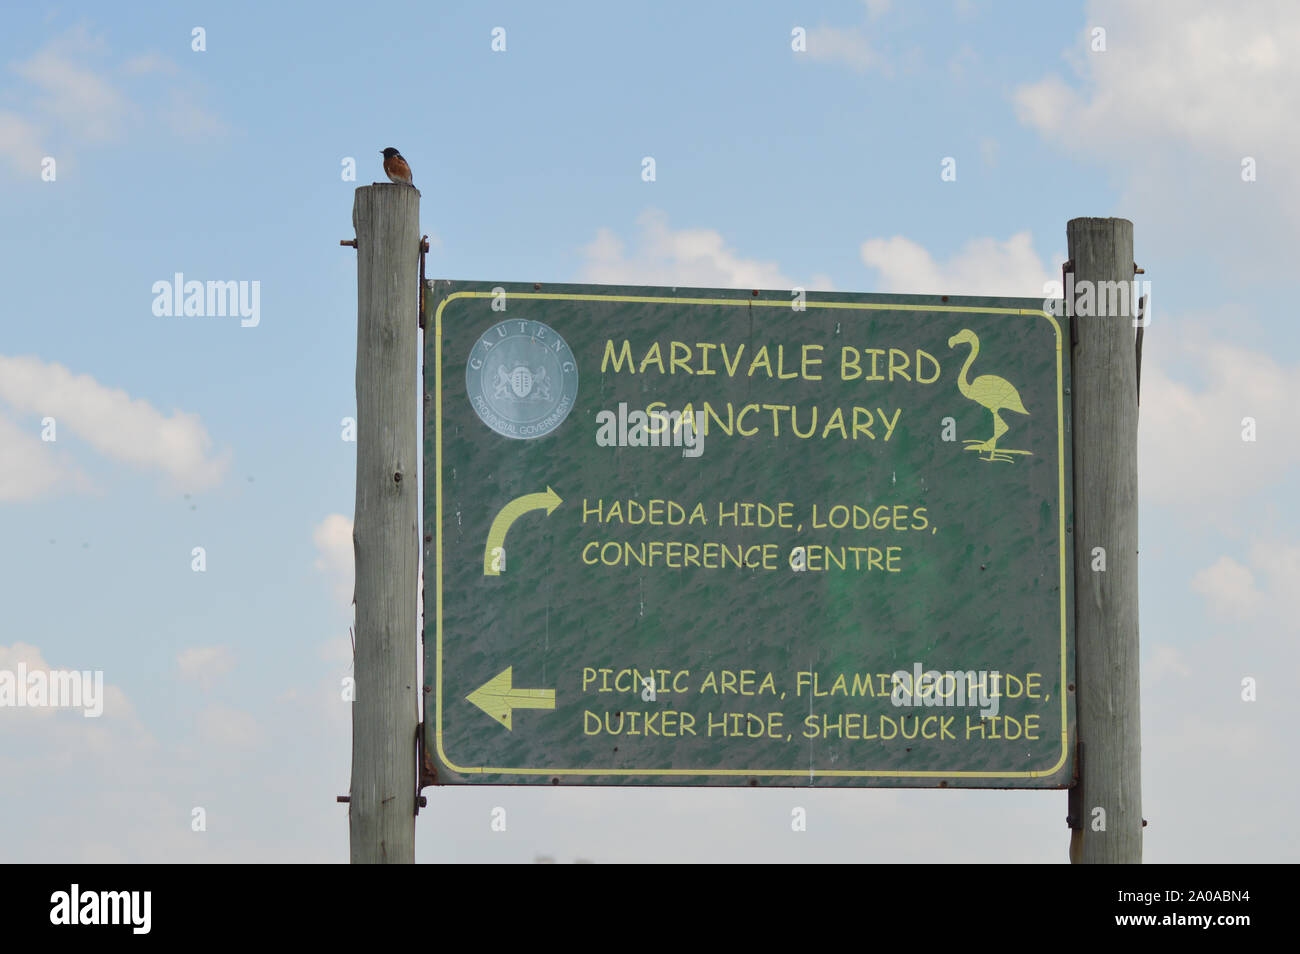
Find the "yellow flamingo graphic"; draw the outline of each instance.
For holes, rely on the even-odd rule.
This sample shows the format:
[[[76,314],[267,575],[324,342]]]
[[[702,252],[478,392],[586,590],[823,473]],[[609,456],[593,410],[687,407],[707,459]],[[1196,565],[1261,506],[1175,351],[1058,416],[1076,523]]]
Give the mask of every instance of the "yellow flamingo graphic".
[[[992,413],[994,425],[993,435],[987,440],[965,440],[966,449],[987,455],[979,458],[988,461],[1015,461],[1012,455],[1033,453],[1029,451],[999,448],[996,443],[1009,428],[999,414],[1004,410],[1028,415],[1016,388],[1004,378],[992,375],[982,375],[969,382],[967,375],[979,352],[979,339],[971,329],[963,329],[948,340],[948,346],[953,349],[959,344],[970,344],[971,351],[960,371],[958,389],[963,396],[985,407]]]

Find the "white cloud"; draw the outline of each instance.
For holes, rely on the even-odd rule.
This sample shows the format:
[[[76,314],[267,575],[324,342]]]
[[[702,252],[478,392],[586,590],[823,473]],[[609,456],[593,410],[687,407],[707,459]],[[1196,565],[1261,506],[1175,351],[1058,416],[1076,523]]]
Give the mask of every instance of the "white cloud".
[[[38,127],[16,112],[0,109],[0,158],[8,162],[17,176],[30,176],[35,182],[40,174],[40,161],[46,153],[42,146],[42,135]]]
[[[1162,139],[1233,155],[1247,143],[1267,153],[1287,149],[1292,155],[1300,144],[1300,132],[1293,123],[1279,121],[1279,117],[1300,114],[1300,60],[1286,52],[1300,47],[1300,6],[1284,1],[1252,3],[1248,17],[1213,0],[1095,0],[1090,4],[1071,59],[1080,80],[1078,89],[1054,74],[1015,90],[1014,98],[1022,120],[1051,137],[1058,137],[1071,151],[1088,150],[1103,153],[1122,147],[1131,152],[1136,144]],[[1107,51],[1090,53],[1088,42],[1093,24],[1107,27]]]
[[[1056,135],[1066,123],[1070,122],[1070,109],[1078,104],[1079,96],[1058,76],[1050,75],[1037,83],[1018,88],[1014,96],[1018,118],[1023,122],[1038,129],[1045,134]]]
[[[19,411],[55,418],[60,442],[66,433],[76,435],[105,456],[137,466],[162,470],[178,488],[204,489],[220,483],[228,464],[228,454],[217,458],[210,453],[212,442],[198,415],[175,410],[168,417],[142,399],[132,399],[127,392],[100,384],[88,374],[77,375],[58,363],[45,363],[34,357],[11,357],[0,355],[0,397]]]
[[[174,89],[169,92],[168,102],[160,108],[160,115],[177,136],[191,142],[203,142],[224,135],[229,127],[214,114],[200,106],[190,94],[182,90]]]
[[[893,75],[891,66],[877,50],[862,27],[817,26],[806,29],[806,57],[811,60],[842,65],[860,73],[876,70],[887,76]],[[867,22],[874,22],[890,11],[893,0],[863,0]]]
[[[28,672],[49,672],[51,667],[44,659],[38,647],[19,641],[10,646],[0,645],[0,671],[5,671],[16,674],[20,665]],[[38,717],[50,717],[58,710],[51,708],[32,708],[24,706],[11,709],[7,707],[0,710],[7,718]]]
[[[36,434],[19,426],[4,413],[0,412],[0,475],[0,501],[14,501],[32,499],[66,489],[82,492],[94,492],[95,486],[75,465],[66,454],[58,451],[56,443],[41,440]]]
[[[1293,588],[1300,579],[1300,546],[1294,546],[1275,540],[1257,540],[1251,547],[1250,557],[1252,565],[1268,580],[1269,590],[1288,600],[1293,599]]]
[[[1190,589],[1203,598],[1211,614],[1217,621],[1235,626],[1234,644],[1247,635],[1261,645],[1268,645],[1280,640],[1294,644],[1294,640],[1286,634],[1299,632],[1293,610],[1295,584],[1300,578],[1300,547],[1275,536],[1254,538],[1248,550],[1247,565],[1225,554],[1193,575],[1189,583]],[[1234,645],[1234,656],[1241,656],[1240,647]]]
[[[1148,659],[1144,660],[1141,665],[1143,683],[1150,687],[1172,675],[1182,679],[1192,674],[1185,654],[1173,646],[1159,645],[1152,650]]]
[[[1156,313],[1144,346],[1139,424],[1139,489],[1145,504],[1180,508],[1195,504],[1203,514],[1219,515],[1263,490],[1280,485],[1300,462],[1300,422],[1290,409],[1293,384],[1300,376],[1300,365],[1281,366],[1271,354],[1211,338],[1188,327],[1169,337],[1161,328],[1173,328],[1177,318],[1162,318]],[[1242,420],[1248,416],[1256,419],[1256,441],[1244,441]],[[1176,362],[1184,364],[1189,372],[1175,379],[1168,370]],[[1187,382],[1200,379],[1200,387]]]
[[[1256,589],[1253,575],[1249,569],[1227,555],[1221,557],[1212,565],[1198,572],[1191,581],[1192,589],[1204,597],[1216,615],[1222,617],[1241,617],[1253,615],[1259,608],[1261,593]]]
[[[978,74],[980,67],[980,58],[973,48],[968,44],[964,43],[950,59],[948,63],[948,70],[953,79],[963,83],[969,75],[973,73]]]
[[[1138,249],[1155,248],[1169,261],[1195,261],[1240,282],[1263,282],[1291,268],[1291,254],[1300,226],[1300,179],[1291,173],[1300,147],[1300,126],[1286,118],[1300,114],[1300,58],[1287,52],[1300,47],[1300,5],[1282,0],[1251,3],[1248,13],[1210,0],[1092,0],[1082,15],[1080,27],[1063,58],[1069,70],[1048,74],[1015,90],[1012,97],[1018,118],[1072,161],[1084,159],[1110,168],[1120,188],[1111,205],[1135,223]],[[1107,51],[1089,52],[1089,31],[1098,24],[1107,29]],[[1244,182],[1242,163],[1254,159],[1256,179]],[[1207,256],[1207,238],[1221,237]]]
[[[997,140],[988,136],[982,136],[979,141],[979,150],[981,158],[986,166],[992,167],[997,165],[999,148],[999,144]]]
[[[209,745],[224,748],[246,749],[256,747],[263,741],[264,736],[254,716],[245,711],[223,706],[211,706],[198,714],[198,728],[201,741]]]
[[[312,530],[312,538],[319,554],[314,565],[328,576],[335,599],[343,606],[348,606],[352,603],[354,591],[354,563],[353,522],[351,518],[340,514],[330,514]]]
[[[1289,690],[1293,674],[1300,670],[1300,631],[1294,613],[1294,587],[1300,567],[1300,545],[1275,537],[1275,527],[1269,525],[1250,547],[1244,562],[1225,555],[1203,557],[1212,561],[1188,580],[1193,597],[1192,622],[1170,619],[1181,612],[1166,601],[1145,600],[1142,639],[1155,638],[1157,651],[1143,662],[1143,815],[1152,819],[1146,849],[1150,860],[1207,862],[1296,858],[1295,845],[1276,840],[1276,813],[1287,809],[1267,793],[1288,789],[1294,782],[1294,764],[1276,755],[1292,748],[1290,729],[1300,717],[1300,696]],[[1200,507],[1184,507],[1170,542],[1184,553],[1206,548]],[[1187,764],[1216,765],[1202,798],[1188,799],[1183,791]],[[1250,514],[1259,514],[1259,494],[1237,497],[1237,523],[1254,523]],[[1221,807],[1220,820],[1233,816],[1234,822],[1200,827],[1206,803]],[[1242,699],[1243,680],[1255,679],[1259,691],[1253,702]],[[1201,829],[1206,836],[1188,845],[1184,833]],[[1200,611],[1201,598],[1210,612]]]
[[[132,56],[122,64],[122,71],[129,75],[146,75],[156,73],[171,75],[179,74],[179,68],[173,60],[156,53],[149,53]]]
[[[176,136],[189,141],[207,141],[228,132],[226,124],[198,103],[195,82],[188,81],[175,62],[155,53],[132,55],[115,68],[107,64],[107,45],[82,25],[54,38],[26,58],[9,64],[9,72],[16,82],[0,90],[0,99],[14,105],[0,112],[0,160],[5,160],[17,176],[39,182],[41,156],[54,155],[64,172],[76,146],[121,142],[147,128],[164,127]]]
[[[865,72],[877,68],[888,74],[888,66],[883,58],[874,48],[863,31],[857,28],[815,27],[807,30],[807,56],[813,60],[844,65],[858,72]]]
[[[860,248],[861,261],[881,273],[875,290],[888,293],[939,294],[987,296],[1044,297],[1044,285],[1054,279],[1034,250],[1030,232],[1021,232],[1004,241],[990,238],[973,239],[946,262],[938,263],[923,246],[900,235],[886,239],[869,239]]]
[[[72,862],[193,862],[304,859],[324,861],[346,857],[346,808],[324,798],[320,803],[285,800],[284,793],[304,789],[347,792],[350,706],[340,700],[337,676],[304,659],[303,683],[284,683],[283,703],[269,703],[255,712],[221,706],[207,707],[192,693],[174,693],[174,704],[160,712],[160,739],[142,724],[119,689],[107,684],[104,716],[92,720],[66,711],[47,718],[20,716],[34,710],[0,710],[0,750],[3,754],[7,817],[24,819],[6,831],[6,859]],[[48,668],[34,646],[0,647],[0,668],[20,660],[33,667]],[[198,806],[206,812],[208,832],[191,831],[191,812]],[[256,641],[276,638],[270,630],[251,636]],[[85,798],[87,786],[96,797]],[[79,664],[65,657],[57,662]]]
[[[609,228],[600,228],[594,240],[582,249],[586,260],[580,280],[593,283],[772,289],[790,289],[798,284],[783,274],[777,264],[744,258],[728,246],[720,232],[710,229],[670,229],[664,213],[648,209],[638,217],[639,234],[635,251],[629,255],[623,241]]]
[[[234,655],[229,646],[190,647],[180,652],[177,656],[178,667],[182,679],[198,682],[203,689],[207,690],[221,677],[232,671],[235,665]]]
[[[101,42],[91,38],[83,28],[77,28],[52,42],[24,61],[12,65],[12,69],[34,87],[33,103],[40,115],[53,117],[88,141],[103,142],[117,139],[122,135],[133,108],[120,91],[86,65],[87,58],[101,47]]]

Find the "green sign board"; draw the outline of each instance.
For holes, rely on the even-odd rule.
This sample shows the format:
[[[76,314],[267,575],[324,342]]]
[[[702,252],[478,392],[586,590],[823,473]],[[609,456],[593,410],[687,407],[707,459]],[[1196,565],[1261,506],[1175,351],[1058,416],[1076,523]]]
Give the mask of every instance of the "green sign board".
[[[663,784],[1065,787],[1074,775],[1069,327],[1039,300],[436,281],[426,287],[424,387],[425,756],[438,783]]]

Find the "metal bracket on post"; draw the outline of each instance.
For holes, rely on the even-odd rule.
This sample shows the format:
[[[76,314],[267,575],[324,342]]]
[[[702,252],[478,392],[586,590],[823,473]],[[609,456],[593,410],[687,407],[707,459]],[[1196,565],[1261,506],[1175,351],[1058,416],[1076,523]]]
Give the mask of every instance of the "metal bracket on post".
[[[418,327],[422,329],[425,327],[424,297],[425,291],[425,267],[426,261],[425,257],[430,248],[427,233],[421,237],[420,248],[418,310]]]
[[[1069,325],[1071,354],[1078,343],[1077,330],[1072,310],[1072,305],[1066,293],[1066,274],[1074,272],[1074,263],[1071,259],[1062,264],[1062,299],[1064,303],[1063,311]]]
[[[424,740],[424,722],[417,724],[416,748],[417,762],[416,815],[421,807],[427,806],[427,797],[420,794],[423,788],[437,784],[437,774],[436,769],[425,747]]]
[[[1137,328],[1135,342],[1136,378],[1136,396],[1140,405],[1140,385],[1143,337],[1144,333],[1147,296],[1143,295],[1138,301]],[[1134,274],[1145,274],[1144,270],[1134,263]],[[1137,284],[1135,280],[1134,284],[1135,288]]]
[[[1083,808],[1079,803],[1081,796],[1081,789],[1079,781],[1083,774],[1083,764],[1084,756],[1082,743],[1076,743],[1077,750],[1074,783],[1067,790],[1067,827],[1074,831],[1081,831],[1083,827]]]
[[[1068,858],[1071,864],[1079,864],[1082,858],[1084,821],[1085,810],[1082,804],[1082,787],[1084,746],[1082,742],[1076,742],[1076,762],[1074,783],[1067,789],[1067,826],[1071,832],[1068,853]]]
[[[419,722],[416,728],[417,779],[416,788],[415,811],[417,816],[420,808],[427,806],[427,798],[420,793],[426,785],[436,784],[436,771],[425,749],[424,742],[424,722]],[[430,248],[427,233],[421,237],[420,246],[418,305],[418,328],[425,329],[426,255]],[[421,620],[420,634],[421,640],[421,650],[423,650],[423,620]]]

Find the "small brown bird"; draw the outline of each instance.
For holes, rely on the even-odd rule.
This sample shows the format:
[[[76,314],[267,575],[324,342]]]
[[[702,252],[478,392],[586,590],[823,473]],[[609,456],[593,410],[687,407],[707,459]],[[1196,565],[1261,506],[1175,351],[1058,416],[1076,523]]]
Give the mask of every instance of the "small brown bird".
[[[397,149],[389,147],[382,150],[383,160],[383,168],[388,177],[392,182],[400,184],[413,185],[412,172],[407,162]]]

